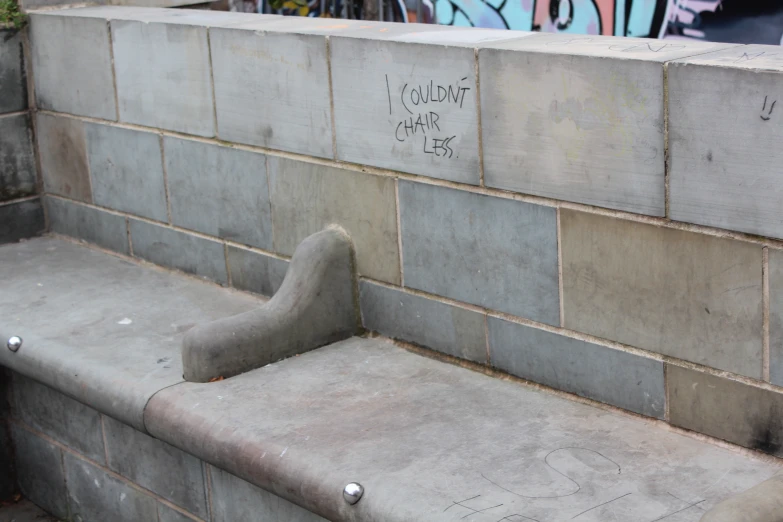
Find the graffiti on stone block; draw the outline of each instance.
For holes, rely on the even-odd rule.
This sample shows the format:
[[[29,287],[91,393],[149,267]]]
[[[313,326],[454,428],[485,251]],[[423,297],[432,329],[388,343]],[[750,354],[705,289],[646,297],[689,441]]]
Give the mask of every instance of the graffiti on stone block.
[[[455,151],[453,141],[457,136],[448,132],[448,125],[442,120],[440,112],[444,109],[452,108],[463,109],[467,93],[473,89],[467,84],[469,77],[463,77],[450,84],[444,84],[431,80],[425,83],[411,84],[405,83],[400,86],[392,86],[388,74],[385,77],[389,111],[390,116],[395,113],[394,108],[404,116],[394,124],[393,134],[396,141],[402,143],[413,141],[422,154],[431,154],[440,158],[450,159],[459,157],[459,153]]]

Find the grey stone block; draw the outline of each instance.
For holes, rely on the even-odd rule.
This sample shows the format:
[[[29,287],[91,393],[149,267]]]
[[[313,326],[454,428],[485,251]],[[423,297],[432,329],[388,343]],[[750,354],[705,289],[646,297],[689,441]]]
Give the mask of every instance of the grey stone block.
[[[232,286],[238,289],[257,293],[270,297],[275,294],[281,285],[288,269],[289,262],[281,259],[269,256],[250,250],[229,246],[227,260]]]
[[[10,243],[39,235],[46,229],[43,208],[40,199],[34,199],[15,202],[11,202],[0,204],[0,244]]]
[[[342,340],[358,333],[361,327],[361,320],[357,306],[357,281],[350,238],[342,230],[328,229],[306,238],[297,248],[282,286],[272,299],[260,308],[200,325],[187,332],[182,343],[182,357],[185,379],[194,382],[206,382],[217,377],[229,377]]]
[[[51,231],[60,234],[77,238],[120,253],[129,254],[129,248],[126,223],[126,218],[121,216],[59,198],[46,197],[45,202],[49,218]]]
[[[218,132],[221,139],[328,158],[333,157],[326,41],[325,36],[265,32],[262,26],[242,29],[211,28],[210,33]]]
[[[99,413],[91,408],[52,389],[20,374],[14,372],[13,380],[14,416],[26,424],[86,456],[98,462],[105,463],[104,444]]]
[[[668,63],[670,186],[670,215],[676,220],[763,235],[783,238],[781,199],[783,195],[779,174],[782,155],[779,145],[783,137],[781,105],[783,98],[779,98],[780,76],[783,71],[783,61],[778,47],[752,45],[738,47]]]
[[[213,100],[210,72],[209,48],[206,28],[181,24],[126,20],[112,20],[111,27],[120,121],[166,129],[203,136],[215,136]]]
[[[721,48],[727,45],[693,41],[663,42],[649,40],[595,36],[584,37],[556,33],[490,44],[479,52],[485,183],[490,186],[564,200],[658,216],[664,216],[664,61]]]
[[[157,264],[189,273],[223,284],[227,284],[227,272],[225,258],[224,247],[222,243],[185,233],[162,226],[130,219],[130,232],[133,255]]]
[[[93,191],[93,199],[95,204],[161,221],[168,221],[163,169],[159,136],[156,134],[97,124],[86,123],[86,131],[88,155]]]
[[[43,13],[31,13],[30,18],[30,33],[33,74],[37,106],[44,109],[110,120],[116,120],[116,107],[110,50],[108,22],[104,19],[73,16],[62,16],[55,12]]]
[[[478,122],[474,50],[469,47],[434,45],[335,36],[330,39],[331,61],[335,118],[337,159],[475,185],[479,184]]]
[[[29,196],[36,193],[36,171],[33,153],[32,134],[30,118],[26,113],[10,116],[0,116],[0,202],[17,198]]]
[[[23,47],[22,32],[11,29],[0,29],[0,94],[0,114],[5,113],[24,110],[28,107],[27,94],[27,82]]]
[[[771,382],[779,386],[783,386],[783,250],[769,249],[769,287],[770,307],[769,311],[770,345],[770,374]]]
[[[164,137],[164,152],[171,208],[172,224],[182,227],[265,249],[272,250],[272,230],[265,156],[257,153],[175,138]]]
[[[107,449],[108,465],[110,469],[192,513],[202,518],[208,518],[205,486],[201,461],[186,453],[120,422],[105,416],[103,418]]]
[[[559,311],[556,209],[548,207],[400,180],[399,187],[401,228],[405,285],[439,295],[553,325],[559,324]]]
[[[493,366],[519,377],[648,416],[663,418],[665,407],[664,370],[663,362],[604,346],[587,342],[496,318],[490,316],[488,323],[491,361]]]
[[[564,302],[564,327],[670,356],[756,378],[761,378],[762,358],[761,247],[749,243],[596,215],[561,209],[561,241]]]
[[[159,502],[157,506],[158,514],[158,522],[193,522],[193,518],[187,516],[178,511],[173,509],[165,504]]]
[[[89,522],[98,521],[128,522],[157,521],[157,500],[87,462],[69,453],[64,453],[64,464],[68,488],[71,517],[77,521]]]
[[[45,191],[85,202],[92,202],[92,195],[84,125],[81,120],[38,113],[36,120],[36,136],[38,144],[42,177]]]
[[[229,522],[259,520],[271,520],[291,522],[326,522],[323,518],[292,503],[217,468],[210,466],[209,470],[212,482],[213,522]]]
[[[14,424],[10,425],[15,452],[15,460],[19,488],[24,496],[51,514],[64,519],[68,517],[68,509],[67,492],[62,461],[62,453],[61,449],[27,430]]]
[[[17,489],[17,479],[14,466],[13,450],[11,440],[9,421],[10,416],[11,386],[11,371],[5,368],[0,368],[0,502],[11,500]]]
[[[769,389],[668,364],[666,369],[669,395],[670,422],[678,426],[777,456],[783,456],[783,393]]]
[[[364,327],[390,337],[410,342],[457,357],[480,363],[487,363],[487,349],[483,314],[398,290],[386,287],[363,280],[360,284],[360,301]]]
[[[268,159],[268,171],[273,212],[273,226],[275,241],[275,251],[291,256],[298,244],[308,236],[321,230],[330,224],[338,224],[347,230],[355,246],[359,274],[395,284],[400,284],[395,192],[394,179],[271,156]]]

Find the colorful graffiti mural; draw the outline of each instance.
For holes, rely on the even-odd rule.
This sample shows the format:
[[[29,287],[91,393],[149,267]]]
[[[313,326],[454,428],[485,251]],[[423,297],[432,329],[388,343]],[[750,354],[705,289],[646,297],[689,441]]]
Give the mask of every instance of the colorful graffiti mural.
[[[627,36],[657,38],[680,38],[749,43],[781,44],[783,36],[783,6],[780,1],[752,0],[437,0],[435,9],[438,23],[448,25],[581,34]]]
[[[578,34],[624,36],[675,39],[700,39],[710,41],[771,44],[778,45],[783,44],[783,1],[777,0],[229,0],[232,9],[291,15],[362,19],[378,19],[402,22],[416,21],[448,25]]]

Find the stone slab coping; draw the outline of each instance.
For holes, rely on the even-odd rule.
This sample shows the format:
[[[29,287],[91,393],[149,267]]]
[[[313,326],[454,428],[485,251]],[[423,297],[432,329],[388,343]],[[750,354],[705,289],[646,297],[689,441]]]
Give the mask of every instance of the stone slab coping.
[[[144,431],[143,410],[149,398],[161,389],[183,381],[180,349],[183,335],[195,325],[257,308],[263,301],[256,297],[148,266],[144,266],[57,238],[45,237],[0,247],[0,349],[0,364],[44,383],[108,415]],[[23,346],[15,354],[5,348],[6,339],[15,335],[23,337]]]
[[[554,521],[659,520],[676,513],[677,522],[698,521],[711,506],[782,471],[782,467],[649,425],[647,421],[623,416],[411,353],[383,339],[353,338],[222,381],[206,384],[186,383],[163,390],[151,399],[144,417],[151,434],[331,520],[438,521]],[[353,507],[342,499],[342,489],[353,481],[366,488],[362,499]]]
[[[656,520],[698,521],[711,507],[782,472],[783,465],[717,446],[662,429],[648,421],[604,410],[411,353],[382,338],[352,338],[215,383],[183,383],[179,353],[182,334],[194,324],[245,311],[261,303],[254,297],[50,237],[0,247],[0,335],[21,335],[26,339],[18,352],[0,349],[0,363],[331,520],[557,521]],[[358,504],[348,505],[341,492],[349,482],[360,482],[366,490]]]
[[[91,7],[71,7],[41,11],[31,11],[32,16],[61,16],[83,18],[94,18],[110,20],[138,21],[148,23],[165,23],[211,27],[231,27],[251,23],[260,23],[283,19],[283,15],[272,15],[191,9],[132,6],[93,6]]]

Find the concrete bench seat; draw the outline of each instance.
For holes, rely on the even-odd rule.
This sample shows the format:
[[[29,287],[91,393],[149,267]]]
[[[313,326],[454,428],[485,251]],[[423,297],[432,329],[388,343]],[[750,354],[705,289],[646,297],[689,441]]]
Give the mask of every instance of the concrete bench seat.
[[[383,339],[353,338],[219,382],[203,385],[188,382],[162,391],[152,398],[144,416],[149,430],[155,436],[331,520],[372,521],[602,521],[612,520],[650,522],[654,520],[698,521],[713,505],[782,471],[780,464],[759,461],[646,423],[410,353]],[[358,505],[348,505],[340,495],[344,486],[354,481],[364,485],[365,493]]]
[[[662,424],[576,402],[514,382],[498,379],[410,352],[383,338],[353,337],[216,382],[183,382],[180,352],[183,335],[191,326],[259,308],[263,300],[181,275],[138,264],[56,238],[43,238],[0,248],[0,333],[25,337],[20,351],[1,350],[0,364],[44,384],[110,417],[99,422],[105,446],[77,465],[72,448],[63,451],[71,508],[86,522],[98,516],[143,521],[152,516],[141,499],[128,512],[117,499],[140,489],[105,488],[101,483],[123,477],[163,497],[165,509],[187,504],[195,488],[202,487],[211,507],[193,509],[195,520],[400,521],[640,521],[695,522],[720,503],[783,472],[782,462],[718,446],[662,428]],[[257,510],[237,511],[249,495],[246,487],[224,487],[231,474],[265,490],[265,518]],[[198,486],[177,476],[177,462],[195,462],[209,477]],[[361,483],[365,491],[357,504],[346,503],[342,489],[351,482]],[[14,378],[14,393],[37,393],[31,380]],[[125,469],[117,455],[117,440],[137,462]],[[763,488],[765,498],[779,490],[777,478]],[[45,444],[59,444],[57,433],[43,435]],[[152,435],[134,434],[110,418]],[[750,495],[754,507],[764,503]],[[234,515],[213,515],[227,509]],[[167,484],[163,493],[153,485]]]
[[[0,339],[17,335],[23,338],[23,347],[17,352],[0,349],[0,364],[37,380],[139,430],[144,431],[142,415],[147,401],[159,390],[183,381],[180,347],[184,333],[197,324],[240,313],[258,307],[262,301],[253,295],[233,291],[161,270],[142,266],[61,239],[41,238],[0,248]]]

